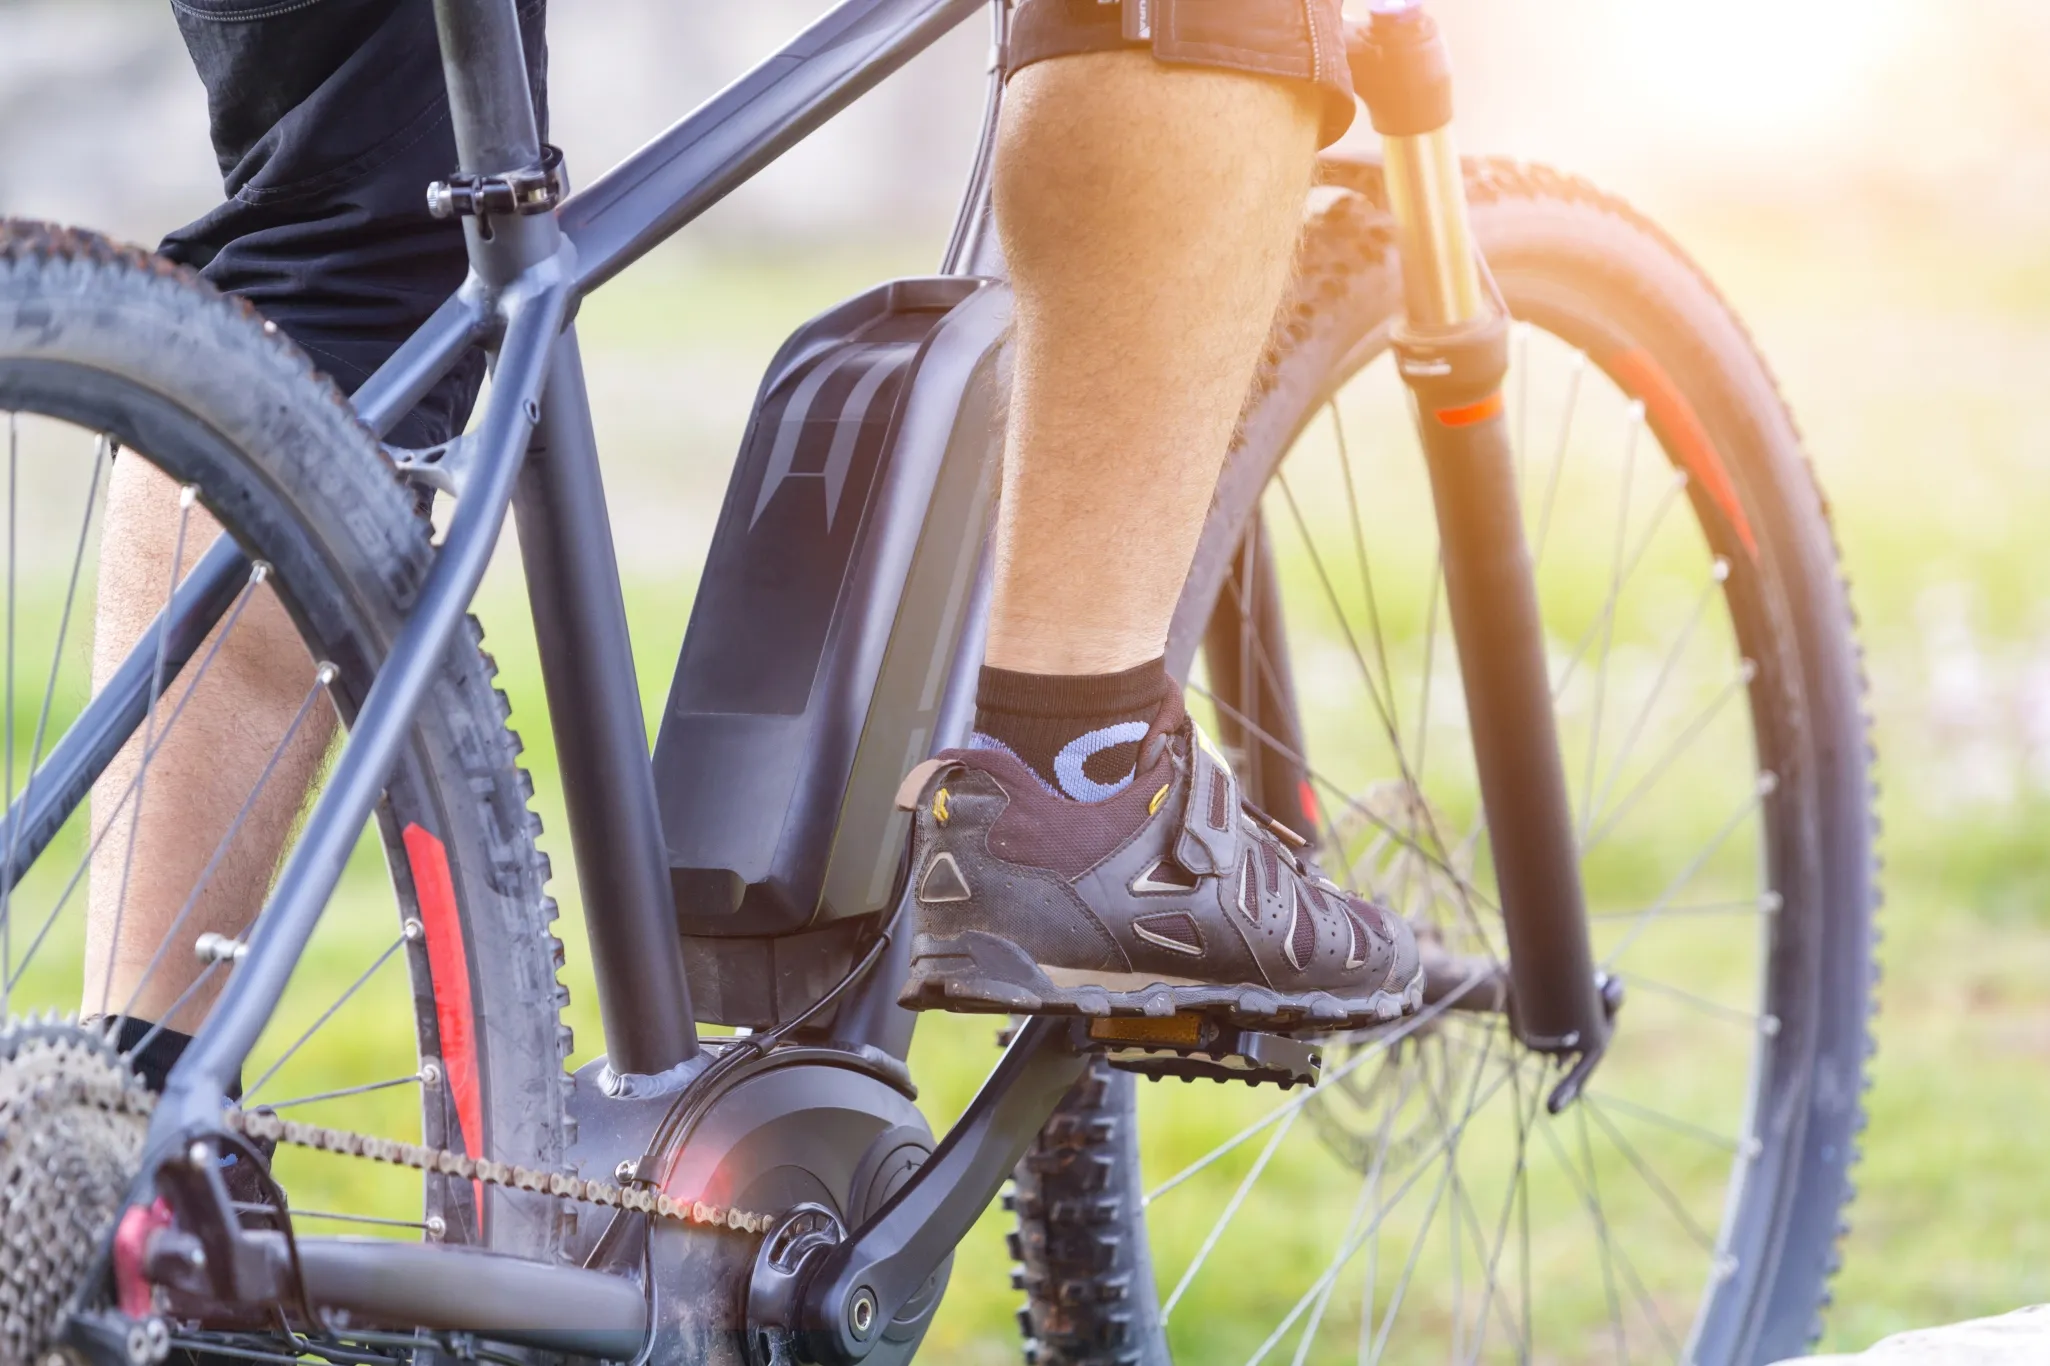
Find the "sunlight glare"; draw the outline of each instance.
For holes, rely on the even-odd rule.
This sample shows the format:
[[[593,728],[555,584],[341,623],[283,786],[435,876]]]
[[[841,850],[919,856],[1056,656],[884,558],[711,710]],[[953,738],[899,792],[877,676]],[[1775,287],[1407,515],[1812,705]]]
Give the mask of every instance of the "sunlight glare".
[[[1738,135],[1799,134],[1854,116],[1863,103],[1861,87],[1878,75],[1900,47],[1911,15],[1906,0],[1731,0],[1722,4],[1692,3],[1688,0],[1637,0],[1618,9],[1615,39],[1624,68],[1636,74],[1639,97],[1664,115],[1691,123],[1710,122]]]

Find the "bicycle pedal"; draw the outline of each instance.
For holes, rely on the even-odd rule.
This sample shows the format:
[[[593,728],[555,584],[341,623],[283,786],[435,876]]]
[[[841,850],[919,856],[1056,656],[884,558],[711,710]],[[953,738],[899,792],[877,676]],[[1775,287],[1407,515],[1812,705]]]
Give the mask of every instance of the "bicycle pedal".
[[[1186,1082],[1197,1080],[1237,1082],[1253,1085],[1272,1083],[1285,1090],[1298,1085],[1315,1086],[1323,1062],[1319,1045],[1281,1035],[1247,1030],[1193,1012],[1158,1018],[1099,1018],[1077,1022],[1078,1046],[1102,1051],[1111,1066],[1154,1080],[1175,1076]]]

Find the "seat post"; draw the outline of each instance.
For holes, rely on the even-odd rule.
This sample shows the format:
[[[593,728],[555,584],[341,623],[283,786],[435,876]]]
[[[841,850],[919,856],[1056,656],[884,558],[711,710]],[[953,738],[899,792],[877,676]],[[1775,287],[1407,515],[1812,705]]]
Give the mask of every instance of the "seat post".
[[[515,0],[433,0],[453,131],[460,175],[485,180],[537,175],[543,171],[543,155]],[[561,238],[554,213],[531,211],[516,213],[476,213],[465,216],[464,230],[473,272],[494,288],[506,284],[526,268],[554,256]],[[442,217],[448,210],[429,201],[433,212]]]
[[[435,0],[434,9],[460,170],[467,174],[489,176],[525,169],[540,162],[540,144],[515,0]]]

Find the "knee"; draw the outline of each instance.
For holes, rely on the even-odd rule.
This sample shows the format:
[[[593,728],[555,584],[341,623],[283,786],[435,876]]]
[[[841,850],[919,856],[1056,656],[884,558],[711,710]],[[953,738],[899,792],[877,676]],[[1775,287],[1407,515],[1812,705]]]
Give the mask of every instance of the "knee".
[[[1072,55],[1033,64],[1016,73],[1008,83],[994,171],[993,195],[997,221],[1012,271],[1030,278],[1036,268],[1086,249],[1122,224],[1134,228],[1134,180],[1141,176],[1147,141],[1130,126],[1133,113],[1150,103],[1145,94],[1161,73],[1150,55],[1135,50]]]

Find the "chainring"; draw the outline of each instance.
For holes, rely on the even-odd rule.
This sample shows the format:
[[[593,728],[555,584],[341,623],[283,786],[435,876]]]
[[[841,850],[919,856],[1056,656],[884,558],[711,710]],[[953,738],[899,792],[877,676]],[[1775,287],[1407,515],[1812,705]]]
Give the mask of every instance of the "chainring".
[[[0,1366],[32,1366],[54,1338],[102,1240],[121,1209],[141,1158],[154,1099],[101,1033],[70,1020],[54,1017],[9,1020],[0,1027],[0,1213]]]

